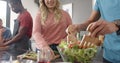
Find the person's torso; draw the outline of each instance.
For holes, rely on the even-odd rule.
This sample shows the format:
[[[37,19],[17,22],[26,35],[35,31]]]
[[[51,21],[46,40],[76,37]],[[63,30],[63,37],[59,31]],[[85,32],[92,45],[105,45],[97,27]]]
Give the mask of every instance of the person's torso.
[[[41,26],[41,31],[42,29],[41,33],[45,39],[48,43],[49,44],[60,44],[58,43],[62,40],[60,39],[65,39],[66,35],[67,35],[65,31],[69,24],[67,21],[67,19],[65,13],[66,12],[62,12],[62,17],[59,23],[56,24],[54,20],[54,14],[49,14],[47,19],[45,23],[46,24]]]
[[[120,61],[120,36],[116,35],[116,32],[111,33],[113,34],[109,34],[105,35],[104,46],[103,44],[104,50],[104,55],[103,56],[108,60],[114,63],[119,63]],[[120,19],[120,0],[98,0],[99,2],[99,4],[98,4],[102,19],[106,20],[107,21],[111,22],[115,20]]]
[[[27,31],[26,35],[30,38],[32,34],[32,30],[33,24],[32,18],[29,12],[27,10],[25,11],[21,14],[19,15],[17,19],[18,19],[19,23],[19,27],[21,27],[24,22],[26,29],[27,27]]]
[[[108,21],[113,21],[117,19],[120,19],[120,10],[119,12],[120,8],[120,0],[97,0],[99,1],[99,5],[98,3],[101,15],[102,18]]]

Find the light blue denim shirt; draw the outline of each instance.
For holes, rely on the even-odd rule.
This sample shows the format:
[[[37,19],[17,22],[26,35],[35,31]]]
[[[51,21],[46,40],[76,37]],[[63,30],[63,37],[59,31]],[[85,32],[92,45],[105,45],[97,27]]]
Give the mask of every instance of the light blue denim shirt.
[[[120,0],[96,0],[96,3],[94,7],[94,10],[99,11],[100,11],[102,19],[107,20],[105,21],[113,22],[115,20],[120,19]],[[111,33],[113,34],[109,34],[105,35],[105,38],[103,46],[104,47],[103,52],[104,50],[103,54],[103,57],[108,60],[114,63],[120,63],[120,36],[116,35],[116,32]]]

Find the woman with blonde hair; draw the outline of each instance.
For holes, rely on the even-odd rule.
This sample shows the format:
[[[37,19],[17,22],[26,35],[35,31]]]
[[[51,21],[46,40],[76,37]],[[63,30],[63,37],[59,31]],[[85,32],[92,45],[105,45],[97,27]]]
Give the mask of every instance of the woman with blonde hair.
[[[39,2],[40,4],[38,12],[36,16],[36,18],[34,22],[33,23],[33,37],[37,45],[37,49],[39,49],[43,48],[49,50],[51,50],[53,53],[53,50],[57,50],[56,47],[60,42],[61,40],[66,38],[67,35],[65,31],[67,27],[71,24],[72,24],[71,18],[70,17],[68,13],[64,11],[59,8],[60,6],[60,4],[58,0],[40,0]]]

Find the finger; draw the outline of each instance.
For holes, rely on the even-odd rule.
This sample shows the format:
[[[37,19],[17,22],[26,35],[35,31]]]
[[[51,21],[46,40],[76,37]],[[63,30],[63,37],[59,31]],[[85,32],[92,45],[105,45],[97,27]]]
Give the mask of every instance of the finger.
[[[91,30],[90,29],[93,23],[92,23],[90,24],[89,24],[86,30],[91,32]]]
[[[49,58],[50,61],[54,59],[55,55],[52,49],[50,47],[49,50],[50,51],[49,54],[50,57]]]
[[[93,23],[91,27],[90,28],[91,32],[93,32],[97,27],[101,25],[103,21],[99,21],[94,23]]]
[[[99,32],[98,31],[97,36],[102,35],[103,35],[107,32],[105,28],[104,28]]]
[[[96,28],[92,33],[91,31],[91,37],[96,37],[98,32],[100,32],[104,27],[105,26],[101,25],[100,26]]]
[[[107,23],[106,25],[106,21],[105,23],[104,21],[102,25],[104,26],[102,30],[97,33],[97,36],[102,35],[104,35],[108,30],[106,27]]]
[[[53,59],[55,56],[54,51],[50,48],[51,56]]]
[[[50,48],[51,55],[54,56],[55,56],[54,51]]]
[[[92,26],[92,22],[91,24],[89,24],[86,30],[90,32],[88,34],[90,37],[91,33],[90,27]]]
[[[69,25],[67,29],[66,30],[67,33],[70,34],[75,32],[76,30],[75,29],[75,25]]]

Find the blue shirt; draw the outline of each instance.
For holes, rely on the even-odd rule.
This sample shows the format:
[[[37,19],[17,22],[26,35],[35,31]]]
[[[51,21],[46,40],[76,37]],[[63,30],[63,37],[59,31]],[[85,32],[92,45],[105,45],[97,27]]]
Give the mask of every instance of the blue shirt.
[[[94,10],[99,11],[100,11],[102,19],[107,20],[105,21],[113,22],[115,20],[120,19],[120,0],[96,0],[96,3],[94,7]],[[105,35],[105,38],[103,46],[104,47],[103,52],[104,50],[103,54],[103,57],[108,60],[114,63],[120,63],[120,36],[117,35],[116,32],[111,33],[113,34],[109,34]]]
[[[8,39],[12,37],[10,29],[6,27],[5,28],[4,26],[5,30],[2,35],[4,39]]]

